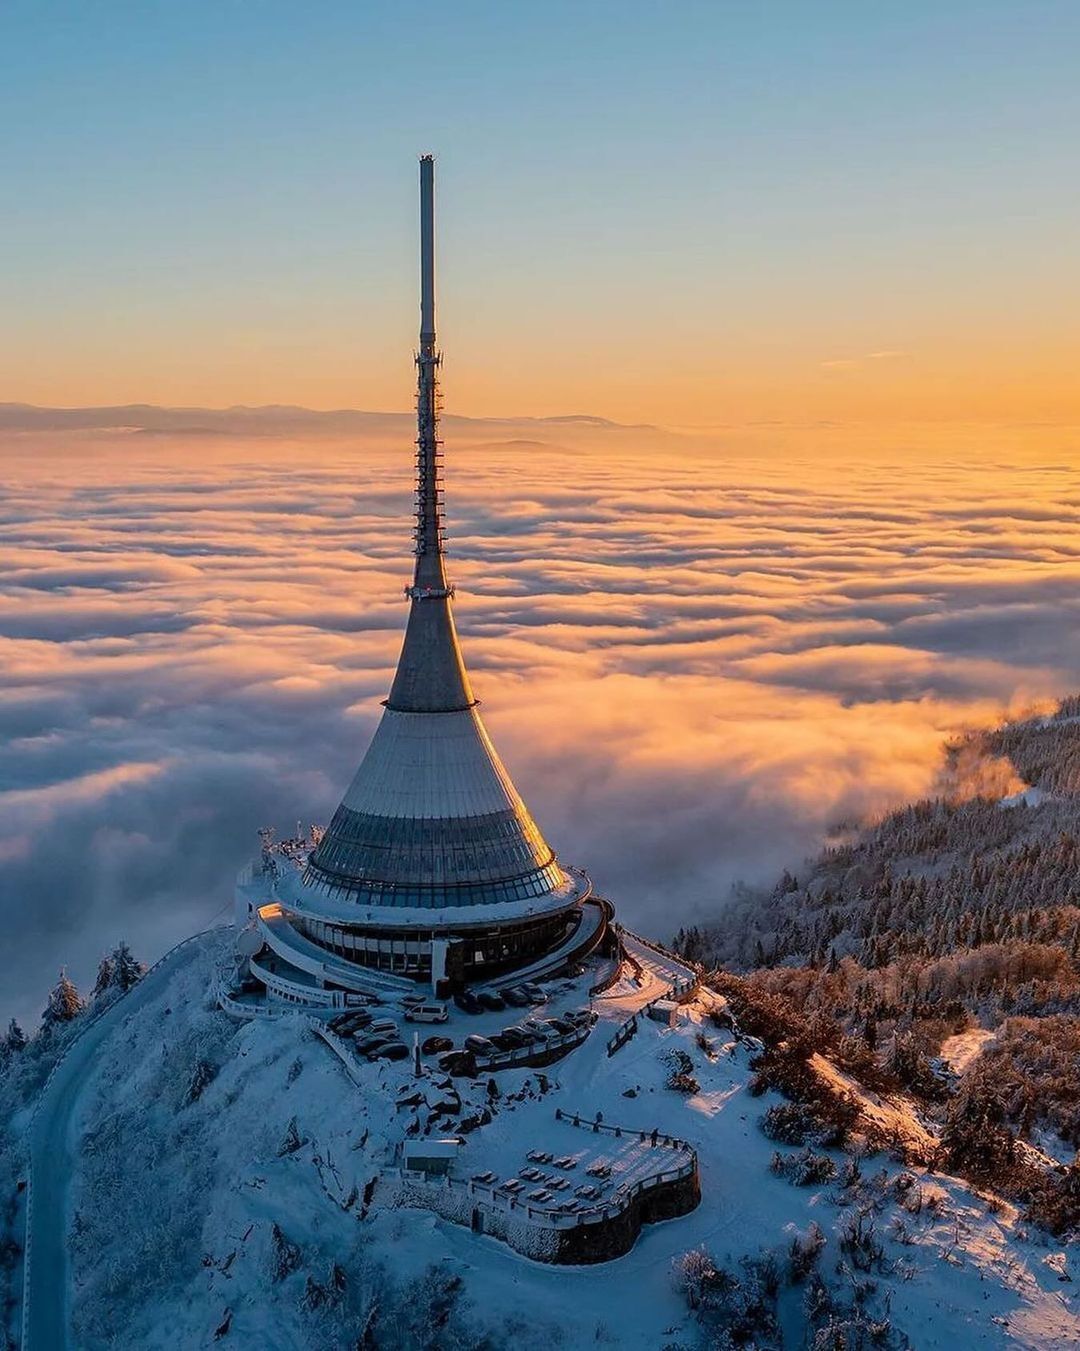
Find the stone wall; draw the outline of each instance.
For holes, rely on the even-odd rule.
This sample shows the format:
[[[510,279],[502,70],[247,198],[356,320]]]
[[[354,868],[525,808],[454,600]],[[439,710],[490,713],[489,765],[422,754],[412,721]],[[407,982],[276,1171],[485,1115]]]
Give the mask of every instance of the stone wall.
[[[701,1199],[699,1173],[696,1164],[692,1173],[683,1179],[662,1183],[638,1196],[617,1216],[591,1224],[582,1224],[572,1229],[557,1231],[559,1243],[556,1255],[550,1260],[560,1264],[575,1265],[599,1263],[619,1257],[630,1251],[637,1239],[643,1224],[658,1222],[687,1214],[696,1208]]]
[[[395,1205],[427,1209],[454,1223],[475,1230],[479,1224],[483,1233],[500,1239],[516,1251],[536,1261],[569,1265],[595,1264],[622,1256],[634,1246],[643,1224],[658,1222],[687,1214],[696,1208],[701,1199],[699,1175],[696,1160],[692,1172],[683,1178],[659,1183],[641,1193],[617,1214],[563,1228],[554,1228],[495,1204],[460,1184],[454,1185],[441,1178],[425,1182],[401,1176],[395,1190]]]
[[[401,1181],[394,1190],[394,1205],[429,1210],[449,1221],[469,1229],[474,1229],[474,1210],[481,1216],[482,1232],[503,1241],[516,1251],[534,1260],[549,1263],[558,1261],[558,1232],[517,1215],[513,1211],[492,1205],[483,1197],[473,1195],[463,1188],[450,1187],[439,1181],[428,1182]]]

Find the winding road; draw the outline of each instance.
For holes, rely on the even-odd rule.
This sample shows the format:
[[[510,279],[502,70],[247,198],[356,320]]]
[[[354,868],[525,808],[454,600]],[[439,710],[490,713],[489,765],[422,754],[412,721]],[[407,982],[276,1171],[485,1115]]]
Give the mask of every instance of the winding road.
[[[119,1021],[136,1012],[158,994],[169,977],[203,950],[211,934],[199,934],[179,945],[159,961],[136,986],[87,1027],[71,1045],[51,1075],[31,1121],[29,1132],[30,1187],[27,1203],[23,1314],[23,1351],[61,1351],[69,1346],[68,1188],[73,1171],[74,1118],[81,1080],[97,1052]]]

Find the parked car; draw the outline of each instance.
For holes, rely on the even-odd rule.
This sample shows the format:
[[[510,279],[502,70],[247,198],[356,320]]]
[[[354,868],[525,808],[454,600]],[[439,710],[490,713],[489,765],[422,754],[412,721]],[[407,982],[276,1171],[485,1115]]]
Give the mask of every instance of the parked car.
[[[476,996],[469,991],[462,991],[454,996],[454,1001],[457,1007],[463,1011],[470,1014],[477,1014],[483,1011],[483,1007],[480,1003]]]
[[[427,1037],[420,1047],[425,1055],[437,1054],[453,1050],[454,1044],[451,1038],[438,1035]]]
[[[381,1033],[398,1033],[398,1026],[395,1020],[388,1018],[383,1018],[373,1021],[370,1025],[369,1030],[372,1034]]]
[[[523,1024],[516,1025],[512,1030],[521,1040],[522,1044],[527,1046],[537,1044],[546,1040],[545,1034],[537,1029],[531,1028]]]
[[[476,1035],[470,1035],[465,1038],[464,1045],[465,1049],[474,1053],[485,1054],[489,1054],[496,1049],[493,1042],[487,1037]]]
[[[535,1005],[542,1004],[547,1002],[547,994],[541,987],[533,983],[526,983],[520,987],[531,1003]]]
[[[368,1055],[374,1050],[395,1039],[384,1034],[371,1035],[358,1033],[355,1039],[357,1052],[362,1055]]]
[[[374,1051],[367,1054],[369,1060],[382,1059],[396,1061],[407,1059],[410,1053],[405,1043],[400,1041],[390,1041]]]
[[[481,990],[476,992],[476,997],[482,1006],[486,1009],[492,1011],[502,1011],[506,1006],[505,1000],[497,992],[486,990]]]
[[[538,1036],[543,1039],[549,1038],[552,1034],[552,1028],[545,1023],[534,1019],[527,1019],[520,1026],[524,1029]]]
[[[556,1035],[565,1036],[574,1033],[577,1029],[573,1023],[561,1018],[552,1018],[543,1020],[543,1024],[552,1030]]]
[[[475,1071],[475,1065],[471,1055],[461,1051],[452,1051],[440,1056],[438,1063],[444,1073],[451,1075],[472,1075]]]
[[[499,992],[507,1005],[516,1008],[525,1008],[530,1006],[530,1001],[527,995],[520,989],[516,987],[504,989]]]
[[[445,1004],[433,1002],[420,1004],[406,1008],[405,1017],[406,1021],[425,1023],[442,1023],[448,1020],[448,1011]]]
[[[501,1040],[504,1041],[509,1049],[516,1049],[531,1044],[528,1036],[522,1033],[520,1029],[516,1027],[508,1027],[500,1033]]]

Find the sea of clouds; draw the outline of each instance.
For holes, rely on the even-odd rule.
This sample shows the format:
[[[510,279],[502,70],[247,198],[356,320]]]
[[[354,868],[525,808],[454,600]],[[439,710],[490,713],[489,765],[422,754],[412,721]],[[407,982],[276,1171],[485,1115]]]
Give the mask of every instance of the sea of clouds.
[[[459,627],[489,730],[538,823],[566,860],[586,867],[628,922],[659,937],[721,909],[734,881],[765,882],[815,849],[834,825],[930,789],[944,736],[1076,688],[1080,481],[1068,451],[1009,450],[1009,438],[894,436],[884,449],[871,433],[768,429],[689,436],[567,423],[448,424],[449,522]],[[101,954],[123,937],[148,958],[228,912],[233,875],[257,845],[256,827],[328,820],[363,753],[387,691],[405,617],[411,501],[407,422],[346,432],[145,430],[6,428],[0,432],[0,1015],[35,1020],[60,965],[86,984]]]

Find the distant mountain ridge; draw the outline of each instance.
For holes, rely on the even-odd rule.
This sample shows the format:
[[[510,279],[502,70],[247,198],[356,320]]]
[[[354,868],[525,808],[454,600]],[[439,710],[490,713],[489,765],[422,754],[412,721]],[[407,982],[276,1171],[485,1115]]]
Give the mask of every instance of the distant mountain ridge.
[[[416,418],[414,412],[372,411],[350,409],[316,410],[294,405],[231,406],[226,408],[168,407],[146,404],[58,408],[11,402],[0,403],[0,431],[69,431],[121,429],[149,434],[176,433],[271,435],[293,432],[336,434],[387,431],[411,428]],[[545,417],[478,418],[449,414],[443,419],[446,424],[479,431],[521,426],[561,428],[573,427],[602,432],[661,431],[651,426],[623,424],[592,415],[576,414]]]

